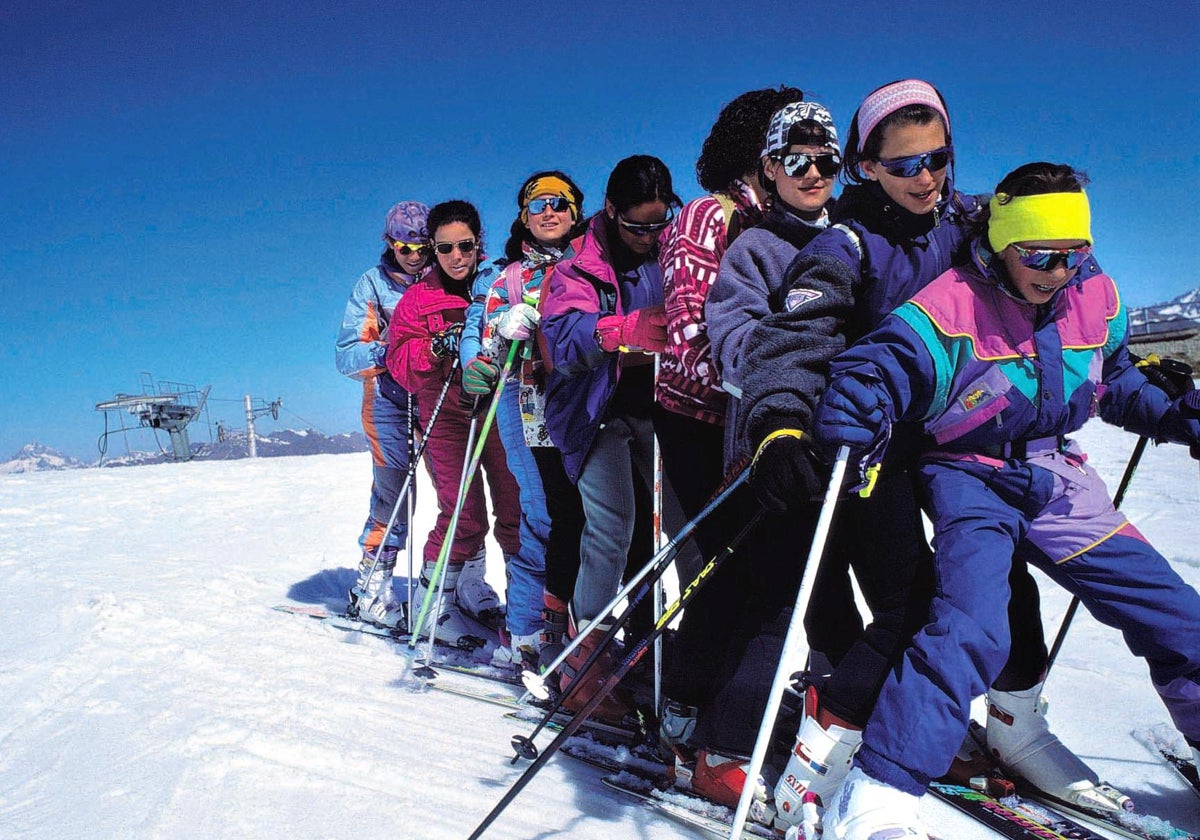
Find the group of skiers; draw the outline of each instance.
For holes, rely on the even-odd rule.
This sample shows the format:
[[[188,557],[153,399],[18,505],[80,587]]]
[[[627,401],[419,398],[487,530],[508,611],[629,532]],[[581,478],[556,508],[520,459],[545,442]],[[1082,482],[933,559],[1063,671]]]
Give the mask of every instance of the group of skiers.
[[[1200,598],[1120,512],[1071,435],[1094,415],[1155,441],[1200,444],[1200,390],[1127,350],[1127,316],[1116,287],[1094,257],[1085,175],[1065,164],[1031,162],[1006,175],[989,198],[956,190],[951,120],[943,96],[928,82],[906,78],[871,91],[853,116],[843,145],[830,111],[790,86],[749,91],[723,107],[701,150],[695,174],[706,195],[684,205],[662,160],[638,154],[613,167],[600,210],[588,218],[581,189],[563,171],[539,171],[522,183],[503,257],[487,262],[478,210],[466,201],[400,202],[387,213],[381,263],[360,278],[351,295],[336,345],[339,370],[363,381],[363,424],[373,450],[374,477],[360,565],[347,612],[380,625],[405,628],[418,618],[391,587],[408,520],[393,510],[418,451],[434,484],[440,514],[424,546],[414,605],[441,586],[430,625],[438,640],[459,647],[496,629],[504,640],[493,663],[537,672],[587,628],[558,671],[568,710],[585,705],[615,665],[611,649],[579,673],[611,625],[605,607],[656,549],[656,455],[684,518],[693,521],[729,478],[748,471],[748,480],[694,528],[701,558],[713,557],[763,508],[768,513],[691,601],[663,658],[660,734],[680,785],[722,804],[735,805],[747,780],[746,769],[776,661],[746,683],[747,664],[795,600],[835,451],[849,450],[855,487],[839,501],[806,619],[812,670],[794,748],[786,765],[751,781],[759,807],[795,836],[861,840],[924,836],[917,805],[929,782],[947,773],[967,735],[972,698],[987,694],[986,748],[1001,765],[1055,796],[1087,807],[1120,809],[1126,801],[1049,732],[1040,690],[1049,664],[1031,563],[1074,594],[1148,663],[1154,686],[1192,750],[1200,750]],[[485,475],[508,584],[504,603],[484,578],[487,509],[473,465]],[[618,689],[594,713],[618,721],[631,709],[632,697]],[[855,605],[851,571],[871,612],[865,622]],[[650,628],[643,618],[624,629],[629,642]],[[926,541],[922,513],[933,523],[933,547]],[[681,585],[698,572],[681,561]]]

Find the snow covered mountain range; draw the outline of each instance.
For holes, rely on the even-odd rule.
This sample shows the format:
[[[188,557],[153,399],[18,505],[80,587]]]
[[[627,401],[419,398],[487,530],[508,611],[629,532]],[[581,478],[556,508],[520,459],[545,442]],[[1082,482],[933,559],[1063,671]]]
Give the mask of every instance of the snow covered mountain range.
[[[1130,335],[1143,335],[1174,331],[1186,327],[1194,327],[1200,324],[1200,288],[1196,288],[1181,295],[1166,303],[1142,308],[1129,308]]]
[[[88,463],[61,453],[51,447],[35,442],[23,446],[7,460],[0,463],[0,475],[46,471],[66,470],[100,466],[112,467],[162,463],[172,461],[167,444],[167,451],[134,451],[126,454],[106,456],[100,461]],[[313,430],[295,430],[287,429],[264,435],[256,435],[256,449],[259,457],[275,457],[295,455],[344,454],[367,451],[370,444],[361,432],[344,433],[330,436]],[[193,460],[232,460],[249,457],[245,433],[239,433],[215,443],[192,442]]]

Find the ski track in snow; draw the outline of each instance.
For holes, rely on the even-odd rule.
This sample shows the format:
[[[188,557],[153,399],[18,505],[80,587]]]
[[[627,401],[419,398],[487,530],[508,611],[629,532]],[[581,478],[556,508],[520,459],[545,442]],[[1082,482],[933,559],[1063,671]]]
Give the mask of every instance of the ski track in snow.
[[[359,454],[166,465],[0,476],[0,755],[0,836],[8,838],[180,837],[455,838],[467,836],[527,765],[510,766],[509,738],[522,728],[500,709],[442,692],[415,693],[406,680],[399,648],[383,639],[343,633],[313,620],[270,610],[286,600],[339,606],[353,577],[370,479],[369,455]],[[1118,634],[1079,614],[1047,690],[1055,730],[1101,773],[1181,827],[1200,830],[1195,797],[1129,733],[1166,720],[1142,665],[1125,652]],[[552,760],[488,830],[488,838],[686,838],[693,831],[601,786],[600,771],[563,757]],[[1200,583],[1197,468],[1180,447],[1149,448],[1127,497],[1126,510],[1193,585]],[[1082,437],[1114,489],[1135,438],[1115,430],[1090,426]],[[932,833],[966,840],[995,836],[927,796],[923,807]],[[422,472],[416,529],[418,552],[433,518],[433,494]],[[1069,599],[1044,581],[1043,612],[1051,638]],[[488,575],[500,589],[504,570],[494,561]]]

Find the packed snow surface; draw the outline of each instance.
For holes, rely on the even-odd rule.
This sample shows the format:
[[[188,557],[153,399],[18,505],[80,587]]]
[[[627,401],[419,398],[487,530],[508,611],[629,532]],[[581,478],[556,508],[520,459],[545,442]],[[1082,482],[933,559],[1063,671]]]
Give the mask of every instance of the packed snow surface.
[[[369,454],[151,465],[126,470],[76,470],[0,476],[0,804],[0,836],[8,838],[462,838],[472,830],[524,768],[509,765],[511,735],[529,730],[496,707],[442,692],[412,692],[398,647],[382,639],[337,631],[312,620],[271,610],[279,602],[339,605],[353,579],[370,480]],[[1168,720],[1142,664],[1126,651],[1119,634],[1080,614],[1047,687],[1053,729],[1106,778],[1179,827],[1200,831],[1200,801],[1132,735]],[[488,838],[662,839],[697,837],[694,831],[601,786],[599,770],[563,757],[552,760],[488,831]],[[1200,585],[1200,480],[1184,447],[1150,447],[1125,501],[1128,513],[1192,585]],[[1079,436],[1114,489],[1136,438],[1093,423]],[[949,840],[996,836],[927,796],[923,808],[930,830]],[[1066,594],[1043,578],[1043,613],[1051,638],[1068,601]],[[422,477],[416,532],[422,542],[433,515],[433,495]],[[498,551],[492,545],[491,581],[503,582]]]

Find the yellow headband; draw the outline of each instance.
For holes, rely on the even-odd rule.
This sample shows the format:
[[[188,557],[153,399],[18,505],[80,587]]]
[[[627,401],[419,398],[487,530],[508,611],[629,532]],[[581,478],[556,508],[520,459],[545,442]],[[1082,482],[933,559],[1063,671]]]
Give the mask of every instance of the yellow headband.
[[[573,221],[579,218],[573,189],[563,180],[554,176],[545,176],[530,183],[526,188],[522,197],[520,218],[523,223],[528,223],[528,214],[527,205],[536,196],[548,194],[564,197],[569,202]]]
[[[1093,244],[1090,228],[1090,209],[1086,192],[1066,192],[1014,197],[999,193],[989,201],[990,217],[988,225],[988,242],[995,254],[1015,242],[1054,240],[1084,240],[1089,244]]]

